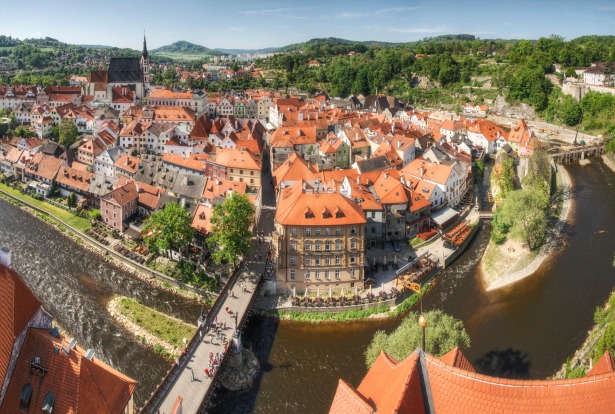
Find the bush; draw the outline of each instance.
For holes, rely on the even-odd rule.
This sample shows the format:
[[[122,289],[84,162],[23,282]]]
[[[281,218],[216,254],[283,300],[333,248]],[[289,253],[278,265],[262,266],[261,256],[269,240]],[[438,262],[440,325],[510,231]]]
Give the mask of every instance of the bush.
[[[607,350],[612,354],[610,355],[615,355],[615,323],[610,323],[604,332],[602,336],[598,341],[595,348],[594,361],[595,363]]]

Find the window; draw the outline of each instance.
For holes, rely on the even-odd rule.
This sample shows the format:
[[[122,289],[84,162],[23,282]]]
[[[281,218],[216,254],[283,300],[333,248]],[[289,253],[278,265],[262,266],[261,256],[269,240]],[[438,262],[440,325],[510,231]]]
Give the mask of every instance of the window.
[[[315,272],[315,279],[320,280],[320,272],[321,271],[317,270]]]
[[[328,265],[326,266],[330,265],[330,256],[325,256],[325,265]]]
[[[297,242],[293,240],[292,242],[291,240],[290,249],[292,251],[296,251],[297,243]]]
[[[354,268],[353,269],[352,268],[350,272],[351,274],[351,278],[355,278],[355,274],[356,272]]]
[[[252,175],[254,175],[254,171],[250,171],[250,175],[254,176]]]
[[[328,280],[330,279],[330,272],[331,271],[327,270],[323,273],[325,274],[325,279]]]
[[[296,233],[296,229],[297,228],[293,227],[290,230],[291,237],[292,236],[296,236],[297,232]]]
[[[329,241],[325,241],[325,250],[328,251],[330,250],[331,246],[331,242]]]
[[[290,265],[294,266],[295,264],[296,266],[296,256],[290,256]]]
[[[371,227],[371,233],[374,234],[375,232],[375,227]]]
[[[318,256],[316,256],[314,261],[316,266],[320,266],[321,262],[321,258]]]
[[[339,227],[337,227],[335,233],[335,234],[339,236],[341,233],[341,228]]]
[[[316,236],[320,236],[321,234],[321,230],[320,228],[316,228],[315,230],[315,234]]]
[[[294,280],[296,276],[296,273],[294,269],[293,268],[290,272],[290,279]]]
[[[356,255],[351,255],[350,258],[350,264],[356,264]]]
[[[351,239],[350,246],[351,249],[356,249],[356,239]]]
[[[326,228],[325,229],[325,235],[329,236],[331,232],[330,233],[330,228],[328,227]]]
[[[356,234],[356,226],[352,226],[351,229],[351,234]]]
[[[28,383],[23,386],[20,397],[20,401],[19,408],[28,411],[29,409],[32,393],[32,387],[30,383]]]
[[[311,258],[310,256],[306,256],[305,259],[305,264],[306,266],[310,266],[311,264]]]
[[[315,244],[315,250],[317,251],[321,250],[321,243],[322,245],[321,241],[316,241]]]
[[[341,250],[342,248],[342,242],[339,240],[337,240],[336,243],[336,250]]]
[[[335,258],[335,264],[337,265],[341,264],[341,257],[340,255],[336,255]]]
[[[305,228],[305,235],[307,236],[311,236],[311,228]]]
[[[53,411],[55,401],[55,397],[53,393],[49,392],[48,392],[45,397],[43,404],[43,408],[41,412],[51,414]]]
[[[305,276],[306,279],[310,279],[311,276],[310,271],[306,271]]]
[[[340,270],[338,269],[336,269],[335,272],[335,277],[338,281],[341,277],[340,274]]]
[[[243,170],[239,170],[241,171],[238,173],[243,174]]]
[[[311,250],[312,246],[312,243],[308,241],[306,242],[305,243],[305,249],[303,249],[307,251]]]

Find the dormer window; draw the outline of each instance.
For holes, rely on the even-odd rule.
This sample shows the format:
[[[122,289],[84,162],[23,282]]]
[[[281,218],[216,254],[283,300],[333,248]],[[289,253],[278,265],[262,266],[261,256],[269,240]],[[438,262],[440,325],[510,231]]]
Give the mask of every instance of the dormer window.
[[[30,406],[31,399],[32,393],[32,387],[30,383],[28,383],[23,386],[22,391],[20,397],[20,403],[19,408],[22,410],[28,411]]]

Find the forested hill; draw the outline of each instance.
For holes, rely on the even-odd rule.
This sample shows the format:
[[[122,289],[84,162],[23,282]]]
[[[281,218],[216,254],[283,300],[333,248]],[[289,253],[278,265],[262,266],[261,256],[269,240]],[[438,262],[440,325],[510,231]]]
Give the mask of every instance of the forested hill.
[[[197,54],[220,55],[224,53],[216,51],[206,47],[199,45],[194,44],[186,41],[177,41],[175,43],[157,48],[150,51],[153,54],[165,54],[169,53],[178,54]]]

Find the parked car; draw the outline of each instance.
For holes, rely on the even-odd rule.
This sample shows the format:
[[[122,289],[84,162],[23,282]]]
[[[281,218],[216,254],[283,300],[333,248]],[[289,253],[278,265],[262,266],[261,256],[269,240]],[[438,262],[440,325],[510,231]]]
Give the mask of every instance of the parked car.
[[[402,250],[401,246],[396,242],[395,241],[391,241],[392,246],[395,252],[400,253]]]

